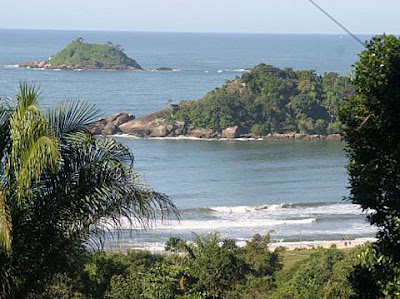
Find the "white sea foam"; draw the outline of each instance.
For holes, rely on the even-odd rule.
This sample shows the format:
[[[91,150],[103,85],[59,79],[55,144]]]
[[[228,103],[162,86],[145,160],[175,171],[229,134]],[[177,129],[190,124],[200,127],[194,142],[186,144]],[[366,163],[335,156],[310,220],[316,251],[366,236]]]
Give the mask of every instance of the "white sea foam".
[[[169,137],[170,136],[164,137],[140,137],[128,134],[115,134],[111,135],[107,135],[115,138],[129,138],[133,139],[154,140],[184,140],[203,141],[207,142],[218,141],[222,142],[231,141],[264,141],[264,139],[260,138],[217,138],[219,139],[213,138],[202,138],[189,136],[179,135],[181,136]]]
[[[0,67],[7,68],[19,68],[19,65],[17,64],[13,65],[3,65]]]
[[[266,214],[283,215],[297,215],[301,214],[306,215],[356,215],[368,214],[368,212],[363,212],[359,206],[351,204],[336,203],[328,204],[314,205],[310,206],[298,204],[288,204],[283,203],[279,204],[264,205],[252,206],[224,206],[210,207],[209,209],[213,212],[221,214],[241,214],[245,213],[254,212]]]
[[[153,225],[152,229],[175,231],[193,231],[202,230],[211,231],[224,229],[247,228],[265,228],[286,225],[307,225],[316,222],[316,218],[307,218],[303,219],[238,219],[228,220],[224,219],[216,220],[183,220],[179,221],[175,220],[167,221],[163,223],[158,222]],[[132,225],[127,222],[123,222],[122,228],[127,229],[131,229],[142,230],[138,225]]]
[[[280,209],[285,205],[283,204],[273,204],[271,205],[248,206],[228,206],[210,207],[210,210],[221,213],[226,214],[241,213],[239,214],[244,213],[256,211],[269,210],[273,210]]]

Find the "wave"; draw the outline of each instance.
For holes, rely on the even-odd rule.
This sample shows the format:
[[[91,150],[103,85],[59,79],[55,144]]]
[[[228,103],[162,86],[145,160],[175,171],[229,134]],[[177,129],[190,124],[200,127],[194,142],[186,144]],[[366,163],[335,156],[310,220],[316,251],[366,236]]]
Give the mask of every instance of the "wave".
[[[19,65],[17,64],[13,65],[1,65],[2,68],[19,68]]]
[[[249,69],[244,68],[230,69],[226,68],[228,69],[221,69],[217,70],[217,73],[229,72],[238,73],[247,73],[252,71]]]
[[[182,212],[199,212],[203,213],[207,212],[216,215],[235,215],[252,213],[263,214],[286,215],[306,214],[309,215],[321,214],[326,215],[364,215],[368,214],[368,211],[363,212],[361,208],[358,205],[342,203],[281,203],[279,204],[244,206],[220,206],[192,209],[183,209]]]
[[[283,209],[286,204],[271,204],[273,205],[269,205],[249,206],[228,206],[210,207],[209,210],[214,212],[227,213],[231,214],[236,213],[244,213],[256,211],[271,210]]]
[[[266,228],[284,225],[301,225],[312,224],[318,220],[315,218],[305,218],[303,219],[256,219],[226,220],[183,220],[179,221],[175,220],[168,221],[163,224],[159,223],[155,224],[152,229],[162,230],[177,231],[200,231],[204,230],[211,231],[225,229],[229,229],[238,228],[242,229],[251,228]],[[133,227],[129,224],[123,226],[123,228],[126,229],[143,230],[137,227]]]
[[[146,68],[145,71],[150,72],[180,72],[181,70],[182,69],[174,68],[163,69],[157,68]]]

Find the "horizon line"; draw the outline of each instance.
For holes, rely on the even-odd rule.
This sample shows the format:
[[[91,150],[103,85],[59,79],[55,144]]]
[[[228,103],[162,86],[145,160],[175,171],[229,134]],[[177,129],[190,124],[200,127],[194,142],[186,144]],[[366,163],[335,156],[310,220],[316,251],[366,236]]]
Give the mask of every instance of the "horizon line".
[[[75,31],[80,32],[120,32],[151,33],[158,33],[191,34],[234,34],[273,35],[333,35],[350,36],[345,32],[326,33],[320,32],[322,33],[312,32],[314,33],[306,32],[245,32],[215,31],[184,31],[176,30],[178,31],[170,30],[136,30],[112,29],[108,30],[104,29],[63,29],[55,28],[57,29],[39,28],[19,28],[1,27],[0,30],[17,30],[24,31],[22,30],[31,31],[60,31],[71,32]],[[380,33],[355,33],[355,35],[363,35],[365,36],[383,34],[388,34],[399,35],[399,33],[391,33],[384,32]]]

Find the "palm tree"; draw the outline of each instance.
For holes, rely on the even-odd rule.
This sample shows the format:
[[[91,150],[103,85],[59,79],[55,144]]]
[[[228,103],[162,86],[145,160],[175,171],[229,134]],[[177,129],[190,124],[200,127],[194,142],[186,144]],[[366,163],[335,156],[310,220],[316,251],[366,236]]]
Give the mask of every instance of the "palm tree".
[[[93,136],[89,130],[98,115],[98,110],[92,105],[79,101],[65,102],[43,113],[38,106],[38,89],[32,84],[22,83],[14,105],[4,105],[0,113],[0,137],[5,141],[0,144],[0,243],[2,247],[0,251],[0,279],[3,283],[1,291],[13,297],[26,297],[30,293],[40,290],[53,273],[63,271],[77,264],[89,244],[102,244],[106,231],[118,232],[124,220],[133,225],[147,226],[154,219],[171,215],[178,215],[176,208],[168,197],[153,191],[140,183],[138,176],[133,169],[133,156],[128,148],[111,138]]]

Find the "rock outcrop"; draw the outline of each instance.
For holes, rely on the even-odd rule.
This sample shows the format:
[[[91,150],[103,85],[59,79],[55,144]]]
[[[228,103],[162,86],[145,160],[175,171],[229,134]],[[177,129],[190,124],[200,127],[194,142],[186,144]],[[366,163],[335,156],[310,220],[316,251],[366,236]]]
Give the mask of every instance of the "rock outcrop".
[[[111,115],[96,122],[91,129],[94,134],[101,135],[99,134],[108,135],[125,134],[145,138],[150,137],[154,138],[171,137],[191,137],[203,139],[225,139],[248,138],[268,140],[341,140],[341,134],[321,135],[313,135],[294,132],[277,134],[269,134],[265,136],[257,136],[250,134],[246,134],[241,132],[238,126],[227,127],[219,132],[204,128],[192,128],[188,129],[184,121],[176,121],[172,123],[168,122],[163,116],[167,114],[165,109],[151,114],[136,118],[134,115],[127,112],[117,113]]]
[[[221,136],[223,138],[238,138],[240,135],[239,127],[237,126],[232,126],[234,127],[229,127],[223,130],[222,129]]]
[[[21,68],[32,69],[43,69],[66,70],[133,70],[131,71],[143,70],[139,65],[135,66],[131,65],[121,65],[107,66],[103,66],[99,64],[90,65],[80,64],[67,65],[63,64],[59,65],[51,65],[50,61],[42,60],[38,60],[34,61],[30,61],[22,63],[17,66]]]
[[[105,119],[104,118],[99,120],[95,123],[91,129],[92,132],[97,135],[113,135],[122,133],[122,130],[118,127],[122,124],[128,121],[136,119],[135,118],[135,116],[127,112],[123,112],[121,113],[117,113],[110,116]]]

